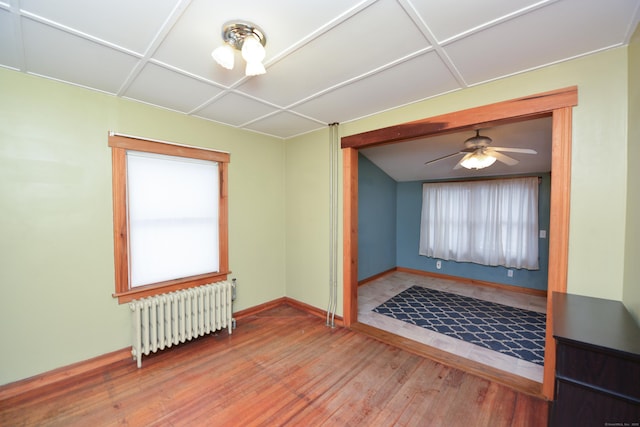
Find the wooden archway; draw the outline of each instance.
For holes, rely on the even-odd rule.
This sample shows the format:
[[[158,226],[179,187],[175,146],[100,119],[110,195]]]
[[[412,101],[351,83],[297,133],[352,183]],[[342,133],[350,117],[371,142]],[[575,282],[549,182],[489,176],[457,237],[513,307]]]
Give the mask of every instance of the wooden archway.
[[[566,88],[469,109],[344,137],[340,140],[343,153],[344,236],[343,241],[343,316],[345,327],[357,322],[357,313],[358,205],[358,150],[366,147],[406,141],[417,138],[463,131],[478,127],[489,127],[542,117],[552,116],[552,161],[549,239],[549,265],[544,375],[541,393],[548,399],[553,399],[553,388],[555,364],[555,345],[552,335],[553,320],[552,313],[552,292],[566,293],[566,284],[568,265],[568,256],[572,123],[572,108],[577,105],[577,86]]]

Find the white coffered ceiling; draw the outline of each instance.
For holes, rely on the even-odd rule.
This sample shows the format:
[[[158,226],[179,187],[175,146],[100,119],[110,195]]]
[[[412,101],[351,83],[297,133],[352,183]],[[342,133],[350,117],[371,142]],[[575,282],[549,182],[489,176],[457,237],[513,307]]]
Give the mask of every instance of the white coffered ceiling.
[[[0,66],[81,86],[276,137],[288,138],[325,127],[328,123],[352,121],[379,112],[554,63],[627,44],[639,20],[640,0],[247,0],[225,2],[210,0],[0,0]],[[264,30],[267,38],[266,75],[245,78],[241,63],[232,71],[219,67],[209,55],[222,41],[220,33],[225,22],[238,19],[254,22]]]

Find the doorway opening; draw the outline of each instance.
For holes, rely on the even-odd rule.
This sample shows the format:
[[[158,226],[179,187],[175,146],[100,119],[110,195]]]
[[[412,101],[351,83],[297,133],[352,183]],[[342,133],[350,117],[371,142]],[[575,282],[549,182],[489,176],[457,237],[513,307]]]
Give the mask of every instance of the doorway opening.
[[[344,231],[343,236],[343,315],[345,326],[356,324],[358,305],[357,301],[358,283],[357,277],[358,235],[358,150],[371,146],[401,142],[417,138],[476,129],[544,117],[552,117],[551,215],[549,227],[549,267],[544,372],[540,394],[548,399],[553,399],[553,382],[555,366],[555,346],[552,334],[553,321],[552,298],[553,292],[565,293],[568,264],[569,208],[570,193],[572,108],[577,105],[577,87],[570,87],[558,90],[474,108],[349,136],[342,138],[343,162]]]

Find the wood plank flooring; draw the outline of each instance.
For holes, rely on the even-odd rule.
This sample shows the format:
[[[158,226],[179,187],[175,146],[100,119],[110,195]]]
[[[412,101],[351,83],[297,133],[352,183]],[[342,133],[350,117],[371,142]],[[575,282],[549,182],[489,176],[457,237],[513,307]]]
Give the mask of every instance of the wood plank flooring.
[[[267,311],[238,320],[238,327],[231,336],[225,332],[210,336],[143,358],[143,368],[137,369],[133,361],[124,361],[71,380],[0,401],[0,425],[102,426],[109,425],[153,426],[167,425],[206,426],[463,426],[546,426],[548,402],[391,346],[354,331],[339,327],[332,329],[325,326],[324,320],[287,305],[282,305]]]

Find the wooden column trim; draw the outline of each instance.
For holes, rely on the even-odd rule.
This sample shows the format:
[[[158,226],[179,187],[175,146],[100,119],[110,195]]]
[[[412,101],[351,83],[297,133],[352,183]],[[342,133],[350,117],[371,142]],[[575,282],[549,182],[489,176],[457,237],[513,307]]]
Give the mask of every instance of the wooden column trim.
[[[545,359],[543,379],[543,396],[552,401],[554,397],[554,377],[556,360],[555,347],[555,341],[553,337],[553,300],[551,296],[555,292],[566,293],[567,289],[568,265],[568,243],[570,216],[570,199],[572,128],[572,107],[567,107],[553,111],[552,134],[552,164],[550,205],[552,214],[550,218],[549,235],[549,253],[547,314],[545,348]]]
[[[343,315],[344,325],[348,327],[357,321],[357,295],[358,259],[357,257],[358,251],[358,153],[357,149],[347,148],[343,150],[343,233],[344,237],[343,242]]]

